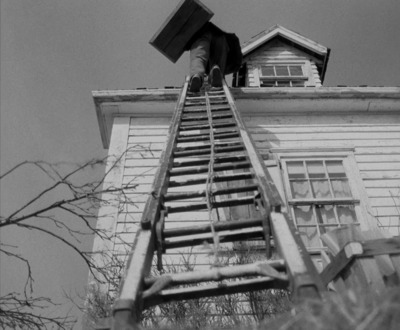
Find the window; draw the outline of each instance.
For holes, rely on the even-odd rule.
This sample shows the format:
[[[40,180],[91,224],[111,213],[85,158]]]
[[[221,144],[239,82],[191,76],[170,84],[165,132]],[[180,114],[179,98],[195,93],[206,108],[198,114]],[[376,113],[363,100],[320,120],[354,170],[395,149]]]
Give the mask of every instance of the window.
[[[304,74],[302,65],[271,65],[261,66],[260,71],[260,83],[261,87],[304,87],[305,82],[308,78]]]
[[[318,251],[324,248],[320,236],[328,231],[347,224],[359,224],[356,210],[359,205],[359,200],[354,198],[349,180],[344,164],[344,158],[302,158],[282,159],[283,170],[285,177],[286,192],[288,197],[288,203],[294,223],[300,234],[305,245],[310,251]]]

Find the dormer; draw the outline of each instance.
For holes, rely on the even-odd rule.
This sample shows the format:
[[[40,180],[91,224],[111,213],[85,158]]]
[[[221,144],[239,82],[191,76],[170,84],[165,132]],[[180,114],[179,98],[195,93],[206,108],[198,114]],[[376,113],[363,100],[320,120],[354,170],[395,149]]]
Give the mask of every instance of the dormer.
[[[321,87],[323,82],[329,57],[330,49],[279,25],[276,25],[271,28],[258,34],[242,45],[243,60],[243,64],[239,72],[234,75],[232,83],[233,87]]]

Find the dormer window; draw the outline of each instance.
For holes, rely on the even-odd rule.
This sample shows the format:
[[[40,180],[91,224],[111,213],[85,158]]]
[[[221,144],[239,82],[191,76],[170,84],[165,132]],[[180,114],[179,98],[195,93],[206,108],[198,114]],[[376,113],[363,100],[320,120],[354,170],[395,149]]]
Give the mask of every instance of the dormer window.
[[[305,82],[309,79],[304,73],[304,69],[302,65],[296,64],[290,64],[286,65],[278,64],[273,65],[262,65],[260,68],[260,87],[305,87]]]
[[[237,74],[234,75],[232,85],[234,87],[253,87],[257,88],[264,87],[321,87],[329,57],[329,49],[297,33],[277,25],[256,35],[242,45],[243,63],[242,67]]]

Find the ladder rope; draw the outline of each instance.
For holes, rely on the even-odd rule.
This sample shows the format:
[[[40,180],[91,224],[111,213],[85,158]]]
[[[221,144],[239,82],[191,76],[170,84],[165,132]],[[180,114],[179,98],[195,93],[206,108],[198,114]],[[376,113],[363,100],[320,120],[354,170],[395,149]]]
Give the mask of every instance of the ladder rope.
[[[214,227],[214,221],[212,213],[213,209],[213,205],[215,201],[215,198],[212,193],[213,180],[214,174],[215,151],[215,147],[213,127],[213,121],[210,102],[209,96],[207,92],[205,92],[206,100],[206,108],[208,120],[209,129],[210,149],[210,159],[208,167],[208,173],[206,183],[206,188],[205,190],[209,221],[214,243],[213,245],[214,255],[218,263],[219,241],[219,237]],[[217,217],[219,217],[217,209]]]

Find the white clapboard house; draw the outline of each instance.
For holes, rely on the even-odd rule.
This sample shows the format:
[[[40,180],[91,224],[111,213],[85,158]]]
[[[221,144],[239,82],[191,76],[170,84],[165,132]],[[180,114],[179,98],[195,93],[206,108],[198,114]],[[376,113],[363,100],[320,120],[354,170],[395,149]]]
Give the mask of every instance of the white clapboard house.
[[[288,213],[320,272],[325,265],[321,253],[327,248],[319,236],[333,229],[354,223],[362,230],[379,229],[392,236],[399,236],[400,230],[400,87],[324,87],[324,79],[330,55],[330,49],[286,28],[276,25],[252,38],[241,46],[244,57],[242,69],[233,77],[231,91],[237,107],[274,182],[287,206]],[[114,203],[101,207],[97,226],[115,237],[110,242],[95,238],[93,252],[109,251],[116,259],[124,263],[134,241],[144,207],[157,169],[160,165],[160,156],[166,143],[168,129],[180,92],[179,88],[155,89],[94,91],[93,96],[103,145],[111,155],[121,157],[119,165],[111,169],[107,182],[118,187],[128,183],[137,185],[125,192],[132,203],[121,205]],[[172,228],[208,222],[207,211],[198,211],[188,216],[172,218],[166,225]],[[198,267],[209,267],[210,258],[206,245],[189,250]],[[177,266],[186,250],[169,252],[165,257],[165,264]],[[106,290],[117,290],[113,285]]]

